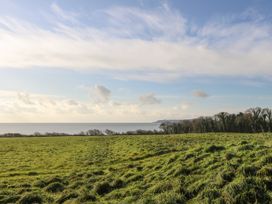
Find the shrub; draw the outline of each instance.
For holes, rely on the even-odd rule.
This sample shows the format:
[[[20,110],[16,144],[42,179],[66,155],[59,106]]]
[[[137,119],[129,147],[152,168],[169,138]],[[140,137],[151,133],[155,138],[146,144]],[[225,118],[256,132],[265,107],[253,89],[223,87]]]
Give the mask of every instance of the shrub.
[[[54,193],[61,192],[65,189],[64,188],[63,184],[62,184],[58,182],[55,182],[50,184],[46,187],[46,191],[49,192]]]

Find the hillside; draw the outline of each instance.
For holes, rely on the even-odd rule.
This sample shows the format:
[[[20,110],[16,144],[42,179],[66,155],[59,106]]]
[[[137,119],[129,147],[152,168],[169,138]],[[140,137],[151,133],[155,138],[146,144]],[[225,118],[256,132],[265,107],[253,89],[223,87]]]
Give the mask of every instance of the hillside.
[[[219,134],[198,134],[142,136],[81,137],[31,138],[0,138],[0,203],[99,203],[167,203],[171,204],[178,203],[272,203],[272,134]]]

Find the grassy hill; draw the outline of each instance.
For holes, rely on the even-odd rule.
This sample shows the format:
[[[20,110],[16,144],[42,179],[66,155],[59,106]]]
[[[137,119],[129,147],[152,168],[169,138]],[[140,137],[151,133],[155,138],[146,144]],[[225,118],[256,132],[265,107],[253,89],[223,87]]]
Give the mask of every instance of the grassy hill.
[[[60,137],[30,138],[0,138],[0,203],[96,203],[137,203],[141,204],[182,203],[272,203],[272,134],[227,134],[198,134],[157,136],[122,136],[100,137]]]

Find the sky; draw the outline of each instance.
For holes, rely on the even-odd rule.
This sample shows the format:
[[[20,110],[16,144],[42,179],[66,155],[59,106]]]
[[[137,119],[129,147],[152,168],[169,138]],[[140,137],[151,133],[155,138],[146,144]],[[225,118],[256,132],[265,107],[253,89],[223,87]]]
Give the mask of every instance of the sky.
[[[272,0],[230,0],[226,1],[210,0],[136,0],[132,1],[118,0],[46,0],[0,0],[0,122],[151,122],[163,119],[185,119],[203,116],[210,116],[222,111],[234,113],[258,106],[271,108],[272,104]]]

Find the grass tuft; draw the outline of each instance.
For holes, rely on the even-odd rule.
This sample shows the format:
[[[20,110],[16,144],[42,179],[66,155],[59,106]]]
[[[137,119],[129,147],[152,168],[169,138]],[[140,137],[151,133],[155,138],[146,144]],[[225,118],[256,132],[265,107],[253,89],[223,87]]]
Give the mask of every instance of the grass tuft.
[[[27,193],[29,194],[25,194],[18,202],[20,204],[39,204],[43,203],[43,197],[42,199],[41,195],[34,193]]]
[[[63,184],[58,182],[53,182],[55,183],[51,183],[46,187],[46,191],[48,192],[55,193],[61,192],[65,189],[64,188]]]
[[[217,152],[220,151],[225,150],[225,147],[224,146],[220,146],[212,145],[208,147],[208,149],[207,147],[205,151],[211,153]]]
[[[105,181],[103,182],[101,182],[95,185],[94,190],[98,195],[103,195],[109,193],[112,189],[109,183]]]

